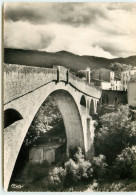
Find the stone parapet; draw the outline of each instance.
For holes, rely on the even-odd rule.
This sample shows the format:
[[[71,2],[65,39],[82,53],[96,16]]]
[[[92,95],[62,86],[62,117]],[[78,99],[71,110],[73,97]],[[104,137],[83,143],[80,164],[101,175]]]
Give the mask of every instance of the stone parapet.
[[[23,65],[9,64],[4,64],[4,104],[5,104],[15,99],[32,91],[49,83],[50,82],[66,82],[66,84],[70,84],[75,88],[84,94],[89,96],[94,97],[99,99],[101,95],[101,90],[92,83],[88,83],[88,82],[81,79],[70,73],[69,70],[64,67],[58,65],[53,67],[52,69],[50,68],[32,67]]]

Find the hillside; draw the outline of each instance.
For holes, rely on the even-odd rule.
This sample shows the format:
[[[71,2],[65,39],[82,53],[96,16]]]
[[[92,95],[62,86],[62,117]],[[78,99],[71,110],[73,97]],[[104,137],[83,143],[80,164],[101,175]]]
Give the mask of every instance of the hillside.
[[[111,63],[116,62],[128,64],[131,64],[132,66],[136,66],[136,56],[132,56],[125,58],[106,59],[106,58],[91,56],[82,56],[76,55],[72,53],[65,51],[60,51],[55,53],[45,52],[46,51],[29,50],[15,49],[5,48],[4,51],[4,62],[6,63],[15,64],[19,64],[31,66],[45,67],[52,68],[54,64],[55,65],[61,65],[72,70],[72,71],[76,71],[85,69],[87,66],[91,68],[91,70],[93,70],[99,68],[108,68]]]

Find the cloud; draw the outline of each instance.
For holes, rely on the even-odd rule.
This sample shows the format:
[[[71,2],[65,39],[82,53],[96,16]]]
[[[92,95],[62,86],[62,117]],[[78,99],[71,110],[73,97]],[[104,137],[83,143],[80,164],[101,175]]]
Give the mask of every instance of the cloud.
[[[99,38],[101,34],[101,33],[98,32],[87,27],[86,28],[82,27],[74,28],[71,26],[55,24],[56,25],[50,25],[49,29],[55,33],[55,38],[51,44],[45,49],[42,49],[51,52],[56,52],[61,50],[65,50],[79,55],[85,55],[104,56],[110,58],[117,57],[112,55],[107,51],[104,51],[104,50],[101,46],[97,45],[94,46],[93,43],[98,40],[99,41],[100,41]],[[57,29],[56,31],[54,30]]]
[[[111,2],[107,4],[107,9],[112,10],[124,10],[130,12],[135,12],[136,8],[136,3],[132,2]]]
[[[96,21],[99,17],[105,18],[106,14],[105,10],[98,6],[99,7],[95,6],[92,2],[91,4],[85,3],[11,3],[6,3],[5,6],[5,19],[8,20],[15,21],[13,22],[20,21],[28,21],[34,24],[42,24],[51,23],[53,22],[71,25],[75,26],[91,24],[91,23]]]
[[[19,48],[28,49],[35,49],[44,51],[55,52],[62,50],[66,50],[73,53],[81,55],[91,55],[105,57],[109,58],[120,57],[125,57],[136,54],[136,8],[135,3],[102,3],[98,2],[94,3],[50,3],[34,3],[27,2],[23,3],[5,3],[5,28],[4,39],[5,47]]]
[[[54,38],[54,35],[52,31],[52,34],[49,30],[42,26],[37,26],[24,22],[20,22],[22,21],[14,23],[15,22],[8,22],[5,24],[4,35],[4,45],[5,47],[14,48],[33,49],[40,49],[47,48],[49,44],[50,45]]]
[[[114,39],[106,40],[106,38],[101,42],[97,42],[97,41],[93,43],[94,48],[95,47],[99,46],[101,48],[105,51],[109,52],[112,56],[124,57],[132,55],[135,55],[136,53],[136,37],[133,38],[133,37],[130,38],[126,36],[120,36],[120,39],[119,39],[115,37]]]

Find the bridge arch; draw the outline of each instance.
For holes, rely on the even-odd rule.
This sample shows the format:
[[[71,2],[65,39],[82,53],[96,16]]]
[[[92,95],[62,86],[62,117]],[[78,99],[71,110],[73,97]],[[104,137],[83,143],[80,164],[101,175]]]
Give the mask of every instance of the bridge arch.
[[[83,130],[80,113],[76,103],[73,97],[68,91],[60,89],[60,90],[53,91],[50,95],[55,101],[61,113],[63,120],[65,128],[67,140],[68,157],[70,155],[70,151],[75,149],[78,145],[79,146],[83,149],[83,151],[85,150],[84,145],[84,139]]]
[[[60,107],[63,117],[66,122],[67,119],[67,114],[63,112],[67,110],[63,106],[67,106],[69,114],[68,115],[71,115],[71,121],[72,133],[70,127],[64,122],[66,126],[67,134],[69,137],[68,147],[71,148],[79,145],[84,149],[86,154],[89,150],[87,143],[87,136],[86,129],[87,131],[86,118],[88,115],[88,109],[86,109],[86,104],[87,96],[89,97],[99,98],[101,94],[101,91],[82,81],[70,73],[67,75],[70,77],[67,77],[65,69],[60,70],[58,81],[57,78],[57,73],[56,68],[51,69],[32,67],[21,66],[16,65],[14,66],[6,65],[5,74],[5,88],[4,86],[5,101],[4,108],[5,110],[11,108],[17,111],[22,114],[22,120],[19,120],[8,126],[4,129],[4,189],[7,190],[12,172],[20,149],[27,132],[34,117],[40,107],[45,100],[50,94],[54,95]],[[81,106],[80,101],[83,93],[85,97],[81,99],[85,99],[83,106]],[[62,102],[58,97],[65,100],[61,106]],[[76,118],[72,118],[74,111]],[[72,108],[69,110],[68,105]],[[35,74],[35,77],[32,75]],[[8,71],[13,70],[14,71]]]
[[[91,99],[90,106],[90,111],[89,112],[90,116],[94,117],[95,112],[94,109],[95,109],[94,106],[94,101],[95,100]]]
[[[5,128],[17,121],[23,119],[22,115],[16,110],[11,108],[7,109],[4,111],[4,128]]]
[[[96,111],[98,115],[100,111],[100,101],[97,101],[97,104]]]
[[[84,95],[83,94],[80,101],[80,105],[84,106],[85,108],[86,106],[86,99]]]
[[[5,140],[5,144],[4,145],[5,149],[4,160],[4,168],[5,172],[4,173],[5,179],[4,188],[7,189],[9,184],[10,179],[16,162],[17,158],[23,142],[30,125],[34,118],[37,112],[42,104],[47,98],[50,95],[54,98],[62,115],[62,116],[64,123],[67,139],[67,155],[71,154],[73,150],[79,146],[85,151],[84,134],[84,130],[83,123],[81,117],[80,105],[78,100],[81,96],[77,96],[77,93],[73,94],[71,93],[75,90],[72,89],[72,92],[70,89],[59,87],[58,83],[55,89],[51,87],[46,92],[45,87],[39,89],[38,91],[34,92],[36,94],[28,94],[27,97],[21,97],[21,100],[19,98],[14,104],[12,103],[8,105],[14,109],[18,110],[21,114],[23,110],[23,114],[22,118],[24,119],[18,121],[15,123],[5,128],[4,134],[6,134],[4,136],[10,138]],[[16,144],[15,142],[15,138],[17,134],[21,135],[18,138]],[[25,106],[22,107],[24,101],[25,104],[26,102]],[[6,135],[12,134],[12,137]],[[8,169],[8,173],[7,175],[7,171]],[[27,103],[26,101],[27,98]],[[11,159],[13,160],[8,160]]]

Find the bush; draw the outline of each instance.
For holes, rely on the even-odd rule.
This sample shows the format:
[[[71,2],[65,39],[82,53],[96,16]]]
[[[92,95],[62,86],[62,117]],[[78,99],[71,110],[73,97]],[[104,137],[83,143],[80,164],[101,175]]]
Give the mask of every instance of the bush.
[[[132,146],[132,147],[125,148],[121,153],[122,154],[118,155],[115,161],[115,163],[114,168],[118,175],[122,178],[136,178],[136,146]]]
[[[77,77],[82,78],[86,78],[86,70],[79,70],[76,74]]]
[[[118,155],[122,152],[121,151],[129,146],[131,146],[130,147],[136,143],[136,121],[133,121],[132,118],[129,107],[128,105],[123,105],[119,106],[116,112],[109,113],[104,115],[100,117],[100,123],[101,129],[100,127],[95,137],[95,150],[97,155],[102,154],[106,156],[107,161],[109,165],[112,165],[117,156]]]
[[[75,163],[71,158],[69,161],[65,163],[66,175],[66,179],[68,183],[69,181],[73,183],[73,182],[75,183],[82,180],[87,180],[87,179],[92,177],[93,169],[91,167],[91,163],[87,161],[83,160],[80,160],[82,161]]]
[[[94,157],[93,159],[93,163],[91,164],[93,164],[93,168],[94,174],[93,173],[94,178],[101,178],[105,177],[106,169],[108,165],[107,165],[106,161],[106,157],[103,155],[99,155],[98,157]]]
[[[84,181],[93,177],[93,170],[92,165],[89,161],[85,160],[83,153],[82,155],[82,151],[79,147],[78,150],[76,154],[74,156],[74,161],[73,159],[69,159],[64,165],[64,168],[60,167],[53,169],[50,173],[50,183],[52,183],[56,185],[56,186],[63,185],[68,186],[72,184],[74,184],[78,182],[83,180]]]
[[[65,166],[67,174],[67,178],[68,178],[67,180],[71,178],[72,181],[75,182],[83,180],[87,180],[88,178],[92,178],[93,172],[92,165],[89,161],[85,160],[85,158],[82,152],[82,150],[79,146],[78,149],[78,150],[74,156],[74,160],[70,159],[69,161],[65,163]]]
[[[49,177],[50,185],[54,187],[59,187],[59,186],[64,184],[64,180],[65,180],[66,173],[65,169],[64,169],[61,167],[56,167],[50,172]]]
[[[86,160],[85,159],[84,154],[83,156],[82,150],[79,146],[78,149],[78,150],[74,156],[74,159],[77,164],[78,168],[78,176],[80,180],[85,179],[92,178],[93,174],[93,171],[91,162],[90,162]]]
[[[79,179],[78,174],[78,166],[72,159],[68,159],[70,160],[65,163],[66,177],[66,185],[72,184],[74,182],[75,184],[78,180]]]

